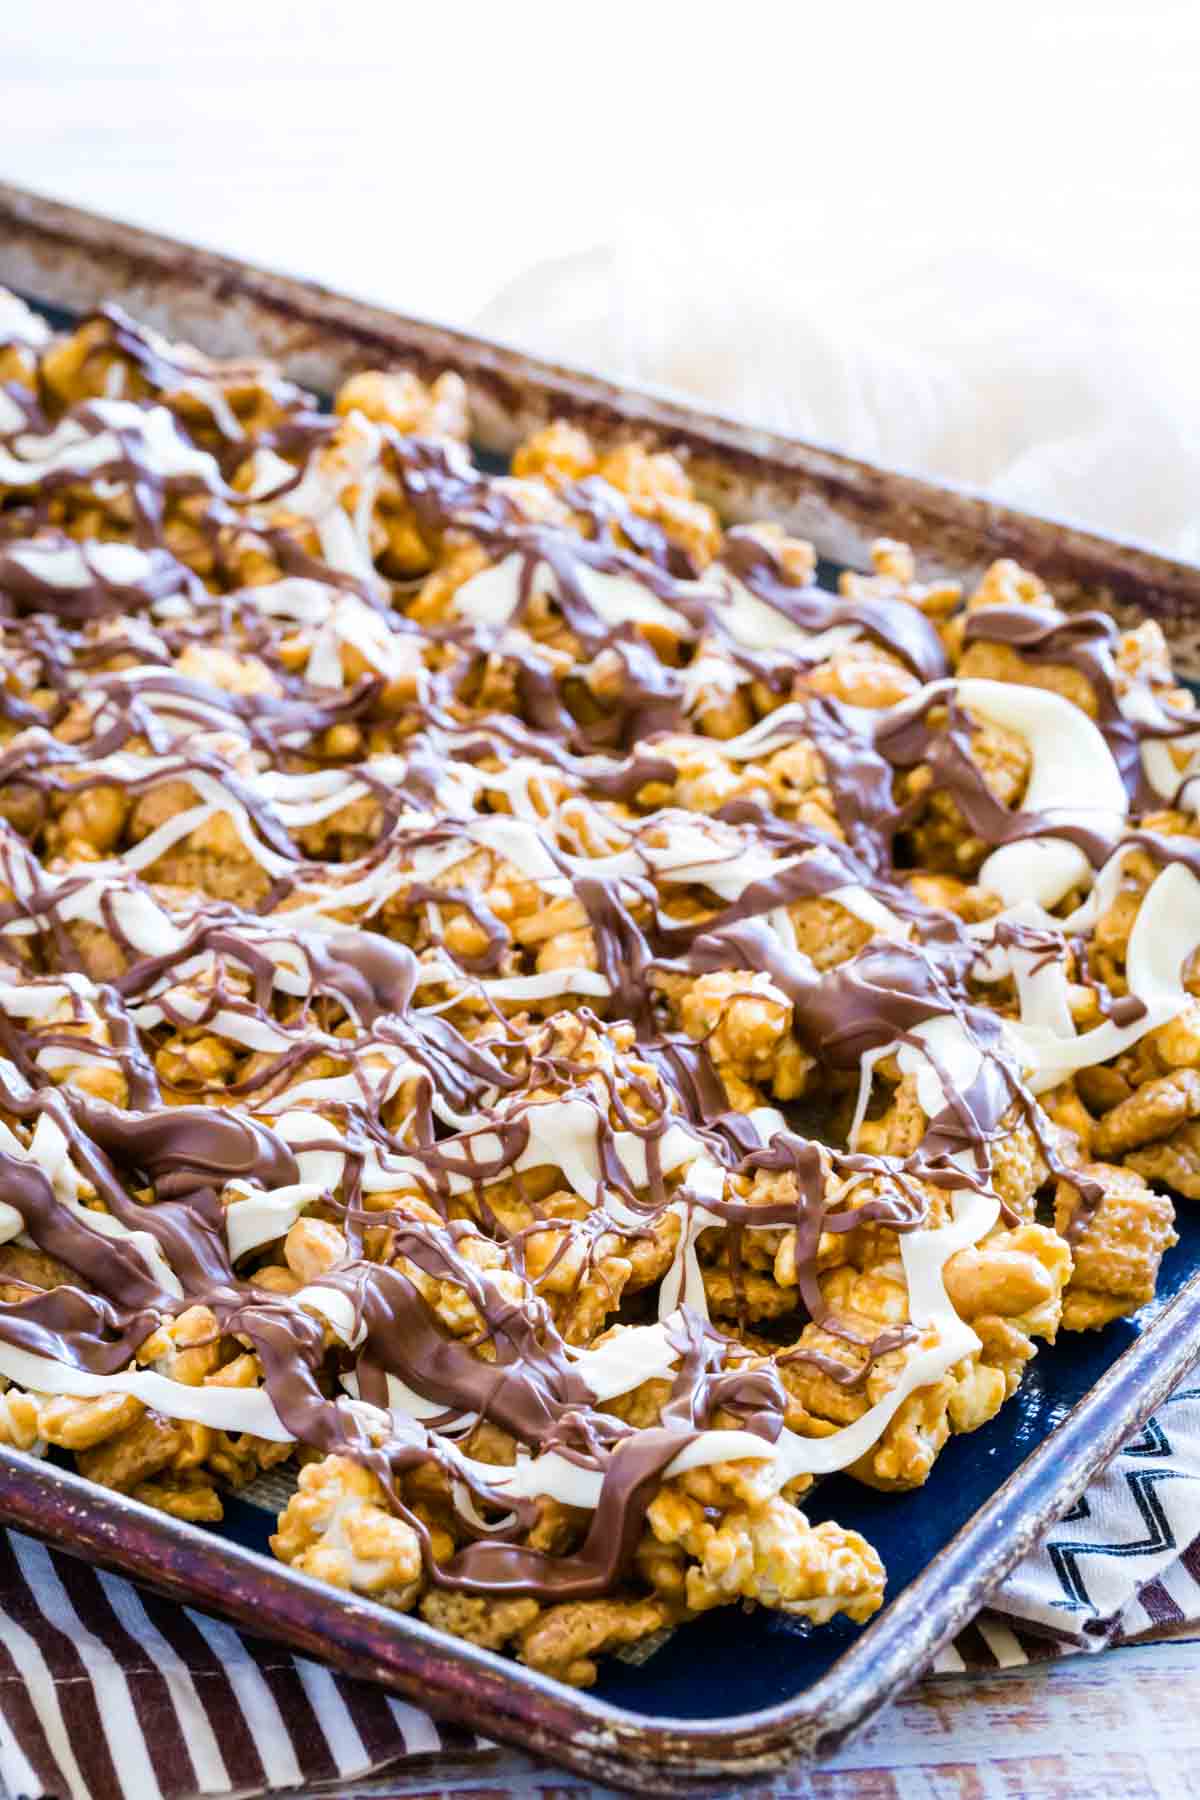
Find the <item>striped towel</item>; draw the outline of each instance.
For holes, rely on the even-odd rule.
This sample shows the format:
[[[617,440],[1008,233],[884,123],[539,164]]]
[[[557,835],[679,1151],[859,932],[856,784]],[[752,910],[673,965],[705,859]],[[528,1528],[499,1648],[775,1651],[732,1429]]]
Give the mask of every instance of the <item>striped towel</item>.
[[[253,1794],[327,1780],[352,1780],[404,1757],[476,1755],[483,1746],[473,1733],[442,1725],[376,1686],[351,1679],[63,1555],[15,1532],[0,1532],[0,1778],[11,1797],[53,1795],[64,1800],[176,1800],[195,1795]]]
[[[503,1794],[509,1777],[524,1784],[527,1760],[505,1758],[468,1730],[441,1724],[369,1683],[347,1678],[13,1533],[0,1532],[0,1779],[10,1796],[84,1800],[185,1800],[197,1795],[250,1795],[328,1781],[344,1786],[403,1760],[438,1759],[429,1769],[489,1757],[489,1793]],[[1001,1590],[994,1605],[938,1658],[935,1675],[1009,1667],[1169,1632],[1200,1621],[1200,1383],[1194,1378],[1179,1389]]]

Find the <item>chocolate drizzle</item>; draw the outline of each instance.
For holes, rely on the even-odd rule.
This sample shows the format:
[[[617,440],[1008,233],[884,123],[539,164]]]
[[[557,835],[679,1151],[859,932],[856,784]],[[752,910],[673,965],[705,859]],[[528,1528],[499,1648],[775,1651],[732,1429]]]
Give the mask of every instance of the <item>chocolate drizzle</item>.
[[[761,539],[739,527],[727,532],[721,560],[757,596],[807,633],[822,633],[838,626],[854,626],[892,653],[924,683],[937,679],[949,671],[944,650],[935,628],[916,607],[866,597],[848,598],[835,596],[815,586],[798,587],[786,580],[778,560]]]
[[[1150,687],[1145,690],[1152,701],[1149,720],[1129,718],[1121,708],[1115,655],[1119,636],[1118,628],[1109,616],[1093,611],[1067,615],[1050,606],[996,606],[981,607],[967,615],[964,631],[964,649],[975,643],[1000,643],[1017,651],[1025,662],[1038,668],[1068,667],[1085,676],[1095,702],[1096,719],[1120,771],[1132,804],[1143,808],[1156,803],[1144,772],[1140,747],[1148,740],[1169,740],[1195,731],[1195,720],[1189,714],[1181,718]]]
[[[4,1194],[30,1242],[79,1280],[0,1303],[0,1341],[99,1375],[125,1370],[163,1321],[196,1304],[254,1349],[277,1419],[302,1443],[365,1463],[421,1538],[431,1581],[461,1592],[581,1600],[607,1593],[629,1573],[649,1502],[674,1458],[714,1425],[780,1441],[787,1405],[778,1367],[801,1360],[847,1391],[918,1334],[905,1324],[864,1339],[825,1302],[817,1263],[822,1240],[877,1227],[901,1237],[924,1229],[936,1190],[990,1192],[994,1147],[1018,1119],[1029,1124],[1047,1167],[1077,1185],[1082,1229],[1100,1190],[1070,1168],[1018,1065],[1000,1013],[980,1001],[981,942],[949,911],[924,903],[904,856],[922,802],[900,797],[906,773],[922,765],[986,846],[1061,837],[1101,868],[1121,842],[1200,872],[1200,841],[1006,808],[987,785],[937,631],[915,606],[797,584],[761,537],[734,529],[707,568],[607,482],[591,477],[560,490],[571,526],[529,519],[510,485],[483,476],[459,448],[365,422],[373,461],[330,490],[327,458],[346,449],[304,393],[255,365],[213,365],[166,345],[111,307],[93,319],[78,403],[64,412],[49,386],[8,439],[0,580],[4,646],[0,947],[19,1004],[0,1005],[0,1105],[26,1155],[0,1150]],[[722,1244],[738,1311],[753,1231],[795,1234],[794,1340],[811,1322],[856,1351],[846,1362],[802,1340],[754,1357],[683,1298],[664,1326],[674,1360],[659,1425],[636,1431],[593,1399],[559,1286],[690,1232],[703,1208]],[[934,1073],[944,1099],[910,1156],[876,1156],[731,1107],[715,1038],[682,1031],[670,996],[724,973],[789,1011],[788,1030],[842,1102],[870,1057],[904,1050]],[[965,642],[1005,644],[1031,666],[1079,670],[1135,809],[1150,806],[1141,749],[1196,729],[1154,695],[1149,724],[1123,712],[1110,620],[999,606],[969,615]],[[599,1502],[576,1550],[556,1556],[520,1541],[537,1511],[458,1448],[479,1421],[510,1436],[516,1457],[553,1454],[599,1481]],[[429,623],[370,534],[396,516],[428,546],[469,541],[514,578],[508,612],[480,623],[461,598]],[[262,1274],[262,1241],[230,1253],[232,1208],[309,1187],[303,1205],[342,1232],[347,1252],[295,1304]],[[812,748],[833,813],[796,801],[769,750],[743,753],[696,734],[706,657],[758,727]],[[866,639],[929,690],[878,713],[821,692],[811,638]],[[889,928],[823,971],[797,946],[791,921],[807,903],[852,895]],[[459,1550],[439,1563],[405,1478],[428,1464],[472,1495]],[[692,812],[679,737],[710,751],[729,787]],[[1064,934],[1000,920],[991,949],[1063,959]],[[1135,1024],[1144,1003],[1103,986],[1076,937],[1069,950],[1108,1021]],[[59,1133],[88,1203],[72,1202],[37,1161],[38,1133]],[[72,535],[97,483],[109,509],[103,542]],[[964,1084],[936,1047],[942,1021],[974,1055]],[[746,628],[747,593],[795,635]],[[387,1411],[395,1382],[425,1403],[420,1421]],[[643,610],[605,606],[620,582],[634,583]],[[206,1033],[223,1058],[187,1060]]]

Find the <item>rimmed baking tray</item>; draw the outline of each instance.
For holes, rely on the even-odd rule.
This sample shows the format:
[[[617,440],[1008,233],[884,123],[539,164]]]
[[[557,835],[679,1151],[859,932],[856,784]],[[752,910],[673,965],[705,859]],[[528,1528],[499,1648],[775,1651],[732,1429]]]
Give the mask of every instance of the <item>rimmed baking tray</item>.
[[[296,1574],[264,1553],[268,1516],[236,1501],[221,1533],[176,1521],[54,1466],[0,1450],[0,1519],[402,1692],[428,1708],[617,1784],[651,1793],[691,1793],[766,1774],[797,1757],[820,1757],[914,1680],[1023,1554],[1068,1510],[1092,1476],[1159,1404],[1200,1353],[1200,1215],[1181,1209],[1180,1242],[1164,1261],[1158,1300],[1134,1319],[1066,1340],[1037,1358],[1019,1394],[987,1428],[947,1444],[926,1486],[912,1495],[877,1495],[840,1476],[820,1485],[805,1510],[860,1529],[878,1545],[889,1566],[889,1604],[865,1629],[843,1622],[811,1632],[778,1615],[720,1610],[681,1630],[640,1665],[609,1661],[595,1690],[583,1695],[515,1664]],[[828,562],[860,565],[877,535],[907,538],[928,569],[967,576],[1000,554],[1016,556],[1047,578],[1063,604],[1101,604],[1123,617],[1156,616],[1171,639],[1181,673],[1200,676],[1200,568],[981,498],[576,371],[0,185],[0,282],[71,314],[113,297],[136,315],[213,353],[266,352],[296,378],[328,392],[350,370],[378,363],[460,371],[469,385],[481,449],[500,455],[548,416],[570,415],[603,440],[635,430],[648,441],[685,446],[697,486],[730,517],[774,516],[812,539]]]

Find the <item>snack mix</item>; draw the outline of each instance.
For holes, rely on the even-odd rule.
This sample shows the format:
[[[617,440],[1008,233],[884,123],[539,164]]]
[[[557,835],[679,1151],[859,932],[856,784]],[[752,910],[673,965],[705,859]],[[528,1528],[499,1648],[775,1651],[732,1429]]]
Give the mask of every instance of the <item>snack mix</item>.
[[[1034,574],[999,561],[972,592],[920,577],[904,544],[878,542],[871,570],[820,588],[813,549],[771,523],[724,529],[676,456],[631,440],[609,448],[562,420],[526,439],[501,477],[472,463],[463,382],[366,371],[345,382],[331,414],[266,363],[210,361],[107,308],[61,336],[8,295],[0,308],[0,1379],[0,1440],[29,1453],[70,1452],[83,1475],[186,1520],[219,1521],[224,1494],[289,1461],[299,1476],[271,1543],[283,1562],[578,1685],[595,1679],[598,1658],[718,1606],[752,1602],[815,1622],[868,1619],[884,1595],[881,1557],[858,1533],[805,1518],[805,1493],[832,1470],[891,1491],[923,1484],[946,1440],[994,1418],[1040,1345],[1140,1308],[1174,1239],[1171,1193],[1200,1198],[1200,723],[1154,623],[1122,632],[1102,612],[1063,613]]]

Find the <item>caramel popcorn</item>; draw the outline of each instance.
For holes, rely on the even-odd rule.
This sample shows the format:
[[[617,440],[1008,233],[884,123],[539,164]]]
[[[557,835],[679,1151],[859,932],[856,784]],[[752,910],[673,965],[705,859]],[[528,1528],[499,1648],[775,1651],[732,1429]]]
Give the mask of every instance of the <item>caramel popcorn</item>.
[[[280,1517],[279,1528],[271,1543],[276,1556],[304,1573],[377,1599],[399,1611],[410,1611],[420,1592],[422,1568],[420,1542],[415,1532],[387,1508],[383,1488],[369,1472],[345,1457],[333,1456],[301,1469],[297,1492]]]
[[[15,305],[0,310],[0,375],[23,426],[5,436],[0,801],[0,1157],[0,1442],[27,1454],[69,1455],[87,1477],[186,1521],[218,1523],[226,1496],[285,1463],[299,1472],[271,1545],[291,1567],[577,1686],[595,1681],[601,1661],[725,1604],[863,1623],[883,1601],[880,1553],[834,1521],[810,1525],[797,1502],[830,1469],[885,1493],[924,1484],[947,1440],[993,1420],[1062,1331],[1100,1327],[1152,1298],[1179,1197],[1200,1198],[1200,727],[1160,629],[1062,613],[1036,573],[997,561],[969,595],[890,539],[830,591],[813,546],[768,520],[727,529],[693,484],[685,449],[548,421],[493,475],[470,456],[468,392],[458,374],[357,369],[328,413],[265,361],[214,361],[107,308],[58,336]]]

